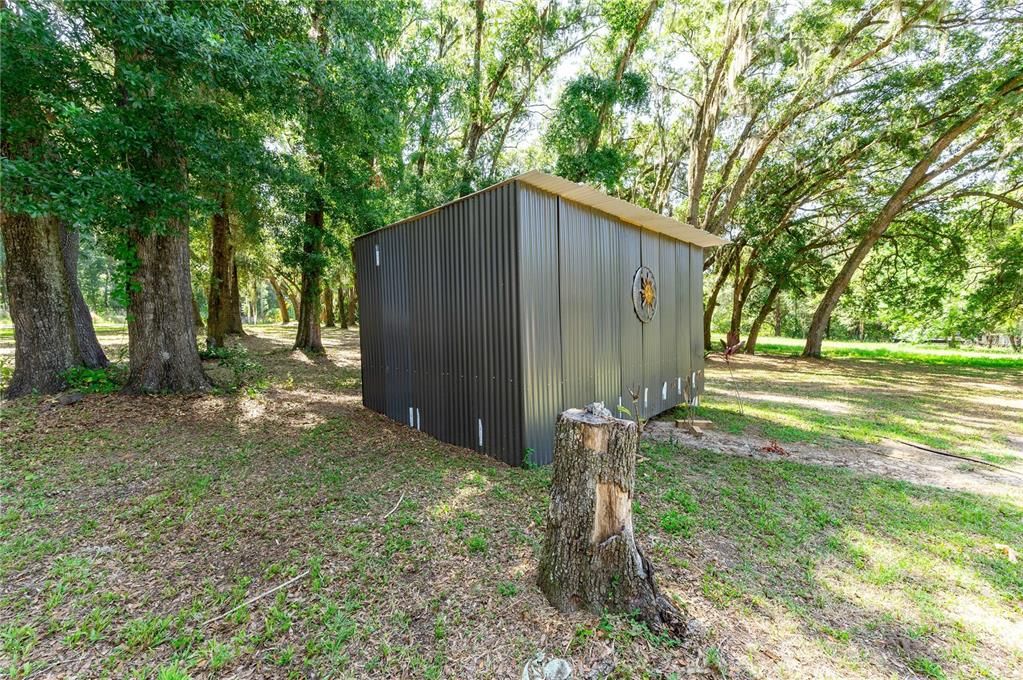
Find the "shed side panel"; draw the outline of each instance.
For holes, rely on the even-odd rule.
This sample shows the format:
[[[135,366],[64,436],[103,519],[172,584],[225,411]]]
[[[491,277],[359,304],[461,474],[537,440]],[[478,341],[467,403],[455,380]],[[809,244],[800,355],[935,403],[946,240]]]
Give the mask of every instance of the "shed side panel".
[[[640,397],[641,415],[646,418],[659,413],[663,410],[661,391],[662,382],[661,375],[662,366],[661,355],[661,311],[658,304],[658,310],[650,321],[642,325],[643,369],[643,388]],[[641,232],[642,265],[651,269],[660,286],[660,236],[654,232],[645,231]]]
[[[619,269],[619,231],[621,223],[603,214],[590,210],[593,261],[592,268],[593,278],[588,302],[592,310],[592,325],[589,331],[594,340],[594,354],[592,366],[595,384],[590,401],[602,401],[614,414],[622,390],[621,349],[621,338],[618,331],[621,321],[622,308],[618,301],[627,291],[618,275]]]
[[[357,241],[355,250],[356,264],[356,286],[360,303],[360,345],[361,353],[363,402],[368,408],[382,413],[386,411],[386,401],[384,365],[380,350],[383,334],[381,302],[381,279],[379,271],[375,264],[375,257],[379,242],[376,234]]]
[[[675,246],[676,240],[661,236],[659,249],[658,296],[658,313],[661,317],[660,325],[661,335],[660,349],[661,353],[660,381],[656,386],[663,399],[661,407],[663,411],[669,409],[679,404],[683,376],[679,368],[677,347],[680,339],[677,334],[678,299],[687,295],[686,287],[680,285],[676,275],[677,263]]]
[[[556,414],[563,409],[559,279],[558,197],[518,184],[519,246],[518,275],[522,368],[525,448],[532,450],[533,463],[544,464],[552,462]]]
[[[619,248],[618,283],[623,291],[607,304],[615,304],[616,299],[620,311],[619,315],[620,323],[619,331],[621,359],[621,403],[631,411],[635,409],[631,397],[630,390],[638,391],[640,398],[640,409],[642,414],[642,393],[645,382],[643,372],[643,325],[635,313],[631,292],[634,275],[642,260],[641,253],[641,229],[622,224],[617,231]]]
[[[692,306],[691,317],[691,335],[690,339],[691,355],[691,370],[695,373],[696,385],[695,397],[703,392],[704,369],[703,348],[703,264],[704,254],[703,249],[694,246],[690,248],[690,298]]]
[[[594,286],[597,275],[595,271],[593,233],[593,215],[587,208],[559,199],[559,240],[561,324],[563,380],[563,409],[580,408],[593,401],[595,386],[594,370],[595,358],[594,322],[595,314]]]
[[[690,245],[677,241],[675,245],[676,263],[676,280],[678,284],[679,293],[674,301],[677,312],[676,328],[677,336],[675,347],[677,366],[683,381],[683,394],[679,401],[684,401],[687,395],[691,395],[691,390],[688,386],[690,382],[692,345],[691,341],[692,323],[692,292],[690,288]]]

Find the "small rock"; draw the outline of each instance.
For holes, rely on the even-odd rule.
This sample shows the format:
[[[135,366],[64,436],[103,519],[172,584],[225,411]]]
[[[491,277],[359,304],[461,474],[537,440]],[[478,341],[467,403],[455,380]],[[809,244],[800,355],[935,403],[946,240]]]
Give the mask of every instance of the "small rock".
[[[56,398],[59,405],[66,406],[76,404],[84,399],[84,395],[79,392],[69,392],[61,394]]]
[[[521,675],[521,680],[570,680],[572,676],[572,666],[568,661],[554,657],[548,657],[540,651],[533,659],[526,663]]]
[[[566,660],[558,658],[553,658],[546,663],[543,668],[543,680],[569,680],[572,676],[572,667]]]
[[[595,402],[585,406],[585,411],[590,414],[600,417],[607,418],[612,418],[613,416],[611,412],[606,408],[603,402]]]

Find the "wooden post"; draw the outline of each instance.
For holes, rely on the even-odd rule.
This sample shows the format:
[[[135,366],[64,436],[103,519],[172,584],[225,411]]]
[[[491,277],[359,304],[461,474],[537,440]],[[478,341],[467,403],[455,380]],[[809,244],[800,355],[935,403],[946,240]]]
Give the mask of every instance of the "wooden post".
[[[686,635],[687,623],[685,615],[661,595],[654,581],[652,566],[636,545],[633,531],[632,514],[638,435],[636,423],[615,418],[602,404],[594,404],[584,409],[572,409],[560,414],[556,428],[553,477],[545,540],[539,567],[539,586],[553,606],[564,612],[582,609],[597,614],[607,611],[635,614],[655,632],[668,632],[678,637]]]

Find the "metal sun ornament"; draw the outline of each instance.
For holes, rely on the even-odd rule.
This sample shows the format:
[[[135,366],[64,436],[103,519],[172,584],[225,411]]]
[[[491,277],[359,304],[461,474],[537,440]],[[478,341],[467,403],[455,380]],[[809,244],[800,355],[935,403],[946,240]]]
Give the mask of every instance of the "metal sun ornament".
[[[634,275],[632,295],[635,312],[641,322],[646,323],[654,318],[658,303],[656,281],[653,273],[648,267],[640,266]]]

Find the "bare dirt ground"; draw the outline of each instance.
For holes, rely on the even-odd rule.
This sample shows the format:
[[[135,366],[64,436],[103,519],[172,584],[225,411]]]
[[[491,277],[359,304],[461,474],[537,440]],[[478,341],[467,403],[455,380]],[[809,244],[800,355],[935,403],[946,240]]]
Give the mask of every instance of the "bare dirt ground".
[[[653,440],[674,442],[682,446],[705,449],[724,454],[768,461],[786,461],[842,468],[861,474],[870,474],[953,490],[1013,498],[1023,503],[1023,474],[1013,469],[999,469],[983,462],[973,462],[925,451],[900,441],[885,439],[877,444],[858,443],[845,440],[836,440],[826,447],[798,442],[784,443],[753,433],[733,433],[710,428],[698,437],[676,427],[674,419],[651,421],[644,436]]]

